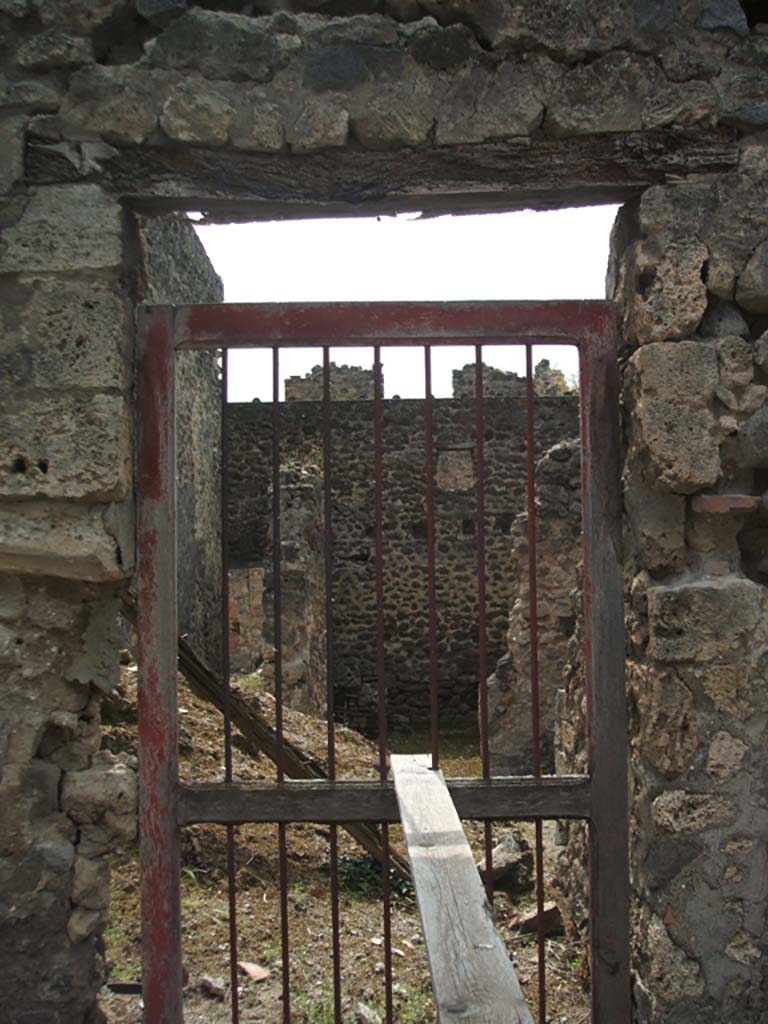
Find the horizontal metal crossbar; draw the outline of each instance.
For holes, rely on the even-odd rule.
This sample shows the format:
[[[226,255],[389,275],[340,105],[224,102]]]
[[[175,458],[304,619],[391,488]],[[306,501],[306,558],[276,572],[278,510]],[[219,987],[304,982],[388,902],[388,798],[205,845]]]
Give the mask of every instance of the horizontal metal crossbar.
[[[260,347],[264,346],[297,347],[324,345],[343,347],[366,345],[406,346],[414,344],[465,345],[481,341],[485,345],[531,342],[550,345],[588,345],[590,337],[598,337],[614,329],[615,313],[606,302],[565,300],[545,302],[430,302],[330,303],[189,305],[174,311],[173,342],[176,349]]]
[[[347,781],[299,780],[276,783],[223,783],[181,784],[178,793],[178,824],[184,826],[199,823],[237,824],[263,822],[315,822],[320,823],[381,822],[397,823],[401,820],[393,784],[388,781]],[[587,776],[497,777],[490,780],[468,778],[448,780],[446,784],[461,819],[589,819],[591,812],[591,782]]]

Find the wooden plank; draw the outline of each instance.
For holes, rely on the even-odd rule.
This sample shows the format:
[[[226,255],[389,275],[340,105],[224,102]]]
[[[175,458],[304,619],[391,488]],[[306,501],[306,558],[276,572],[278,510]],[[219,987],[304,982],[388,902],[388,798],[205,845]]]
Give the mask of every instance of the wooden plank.
[[[204,211],[220,221],[383,213],[410,210],[438,213],[477,212],[626,202],[652,185],[697,174],[723,173],[738,166],[738,134],[735,129],[697,125],[564,138],[515,138],[484,143],[374,151],[351,146],[318,153],[251,153],[184,146],[119,146],[119,158],[105,162],[94,180],[106,189],[134,202],[141,211],[162,212],[174,209]],[[27,147],[25,171],[31,185],[82,180],[82,171],[64,155],[34,141]]]
[[[624,675],[624,601],[622,564],[621,461],[617,335],[615,324],[599,326],[582,340],[581,349],[581,374],[583,517],[584,556],[583,589],[585,682],[587,700],[589,773],[592,779],[593,811],[590,826],[590,938],[593,1024],[627,1024],[631,1019],[629,920],[630,902],[629,867],[627,714]]]
[[[185,826],[202,822],[228,824],[301,821],[346,824],[361,822],[400,822],[400,815],[393,783],[384,781],[335,781],[308,779],[281,783],[209,783],[180,785],[178,806],[179,824]],[[535,779],[529,777],[484,779],[452,779],[447,781],[448,790],[460,819],[506,819],[565,818],[588,819],[591,813],[590,780],[582,776],[552,776]]]
[[[493,925],[490,911],[472,853],[441,772],[429,769],[427,756],[394,755],[391,759],[396,791],[422,923],[440,1024],[533,1024],[513,968],[501,939]]]
[[[172,347],[172,313],[163,308],[140,312],[137,391],[139,410],[137,533],[138,563],[137,633],[138,641],[139,822],[141,879],[144,1020],[153,1024],[182,1024],[182,986],[179,835],[176,820],[178,737],[176,643],[177,634],[175,484],[175,354]]]

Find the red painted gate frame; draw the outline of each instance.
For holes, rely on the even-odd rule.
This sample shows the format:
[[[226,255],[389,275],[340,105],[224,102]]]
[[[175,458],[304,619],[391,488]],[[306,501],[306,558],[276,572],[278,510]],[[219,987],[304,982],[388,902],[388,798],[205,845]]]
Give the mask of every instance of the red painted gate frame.
[[[547,799],[548,778],[487,782],[504,797],[502,817],[514,817],[515,789],[540,788],[545,798],[537,814],[527,802],[523,817],[588,819],[590,852],[592,1000],[594,1024],[630,1024],[627,747],[624,663],[617,338],[613,306],[600,301],[556,302],[357,303],[170,306],[143,307],[139,312],[138,598],[140,777],[140,847],[142,887],[143,995],[147,1024],[179,1024],[183,1021],[182,994],[179,833],[183,823],[178,774],[175,453],[175,353],[184,350],[272,346],[299,347],[357,341],[362,345],[443,345],[521,343],[577,345],[580,356],[584,563],[584,652],[589,728],[588,775],[571,800],[559,790]],[[283,783],[288,808],[282,820],[290,822],[291,783]],[[347,821],[351,810],[349,799],[339,792]]]

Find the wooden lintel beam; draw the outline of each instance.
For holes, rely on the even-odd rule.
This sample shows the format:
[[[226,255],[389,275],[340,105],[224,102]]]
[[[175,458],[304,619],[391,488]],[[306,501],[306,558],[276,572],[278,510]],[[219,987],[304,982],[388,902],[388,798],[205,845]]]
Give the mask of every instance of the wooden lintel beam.
[[[202,822],[228,824],[251,822],[291,822],[295,821],[327,823],[374,822],[399,822],[400,816],[393,782],[298,780],[279,783],[225,783],[183,784],[179,790],[179,825],[184,826]],[[480,779],[452,779],[446,783],[459,815],[462,819],[588,819],[590,815],[590,780],[582,776],[550,776],[537,779],[530,777],[503,777],[488,781]]]

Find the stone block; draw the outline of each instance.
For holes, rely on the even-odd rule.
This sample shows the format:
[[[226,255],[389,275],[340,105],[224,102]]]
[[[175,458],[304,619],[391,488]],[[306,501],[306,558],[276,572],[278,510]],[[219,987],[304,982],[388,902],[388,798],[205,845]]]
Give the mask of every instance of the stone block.
[[[296,36],[273,31],[252,17],[193,8],[175,21],[154,41],[149,51],[149,61],[153,66],[176,70],[197,70],[208,80],[266,82],[271,80],[277,70],[285,66],[294,52],[301,44]]]
[[[11,189],[23,176],[24,137],[27,121],[27,117],[18,114],[0,118],[0,195],[8,193]]]
[[[703,337],[730,337],[734,336],[749,339],[750,333],[749,327],[737,306],[732,302],[716,299],[708,307],[700,326],[700,332]]]
[[[401,146],[418,146],[426,142],[433,127],[436,114],[436,109],[428,85],[421,91],[417,82],[406,81],[390,86],[383,86],[365,100],[360,111],[351,113],[350,129],[352,136],[365,147],[373,149],[382,149]]]
[[[156,128],[163,104],[182,76],[173,72],[159,71],[144,67],[95,65],[77,72],[71,77],[69,90],[64,98],[58,120],[63,134],[69,138],[91,139],[98,137],[120,144],[140,144]]]
[[[95,185],[79,184],[75,185],[56,185],[41,187],[32,195],[19,221],[5,231],[0,239],[0,272],[64,271],[118,267],[122,262],[121,205]]]
[[[47,275],[11,277],[0,280],[0,387],[45,389],[59,391],[71,387],[127,390],[130,381],[129,368],[132,322],[130,307],[113,283],[99,275],[62,277]]]
[[[23,108],[30,113],[52,113],[57,110],[61,101],[61,93],[58,87],[48,81],[36,80],[10,80],[0,77],[0,108],[5,107]]]
[[[73,884],[71,899],[76,904],[89,910],[99,910],[107,907],[109,899],[109,866],[106,861],[77,857],[74,864]]]
[[[48,0],[32,0],[43,25],[59,27],[86,34],[108,21],[121,15],[129,14],[132,5],[131,0],[66,0],[66,3],[52,3]]]
[[[236,148],[246,150],[272,152],[281,150],[285,144],[284,117],[279,107],[267,99],[265,92],[253,90],[245,94],[242,102],[238,104],[231,132],[232,145]]]
[[[636,557],[643,568],[654,571],[681,567],[685,556],[685,497],[656,489],[647,482],[639,471],[633,470],[627,474],[624,493],[625,506],[630,525],[634,536]]]
[[[712,775],[720,781],[724,781],[739,771],[743,764],[748,751],[747,745],[737,737],[725,731],[720,731],[713,737],[708,750],[706,769],[708,773]]]
[[[348,110],[325,97],[321,98],[308,97],[302,109],[294,121],[286,127],[286,139],[291,149],[296,152],[304,152],[346,145],[349,133],[350,115]]]
[[[697,22],[697,26],[705,30],[728,29],[741,36],[746,36],[750,33],[746,15],[741,4],[736,0],[707,0],[702,12]]]
[[[74,68],[94,60],[92,45],[89,39],[53,30],[34,36],[21,46],[17,52],[16,61],[19,66],[25,69],[35,71],[43,71],[55,68]]]
[[[132,510],[127,506],[104,506],[57,502],[17,502],[4,504],[0,517],[0,572],[59,577],[98,582],[120,580],[131,574],[133,562],[133,528]]]
[[[628,666],[628,688],[637,717],[631,730],[635,755],[639,760],[650,763],[657,772],[670,779],[687,771],[698,749],[699,739],[694,694],[674,673],[630,662]]]
[[[768,313],[768,241],[764,241],[756,247],[738,278],[736,289],[736,301],[744,308],[753,313]]]
[[[201,81],[183,82],[176,87],[163,106],[160,118],[160,125],[169,137],[177,142],[213,146],[221,146],[227,142],[235,111],[226,96]]]
[[[22,616],[26,606],[27,597],[22,579],[16,576],[2,574],[0,578],[0,619],[14,620]]]
[[[738,815],[739,810],[729,798],[715,794],[705,793],[692,793],[685,790],[677,789],[663,792],[653,801],[651,810],[654,823],[660,830],[672,833],[687,832],[699,832],[732,824]]]
[[[641,242],[636,247],[630,261],[631,288],[627,296],[624,317],[625,332],[641,345],[684,338],[694,334],[707,308],[707,290],[701,275],[708,255],[707,247],[700,242],[672,243],[659,252],[650,244]]]
[[[128,495],[131,484],[130,416],[125,398],[111,393],[95,393],[91,395],[42,398],[33,403],[22,396],[7,397],[0,415],[0,435],[3,439],[0,458],[0,496],[14,498],[60,498],[85,500],[120,501]]]
[[[766,600],[765,589],[748,579],[734,576],[699,580],[667,586],[650,587],[648,591],[648,608],[650,633],[649,656],[662,661],[679,662],[739,661],[743,656],[745,647],[757,643],[759,628],[765,628]]]
[[[79,825],[94,824],[109,814],[119,818],[136,814],[138,794],[136,773],[126,762],[125,756],[114,755],[107,751],[103,751],[93,757],[93,767],[87,770],[68,773],[64,777],[61,794],[62,809]]]
[[[721,382],[727,389],[744,388],[751,384],[753,376],[753,353],[752,346],[741,337],[732,336],[718,337],[716,346]]]
[[[527,136],[540,124],[544,110],[539,87],[533,71],[514,61],[508,61],[492,72],[480,67],[469,67],[452,75],[450,88],[438,109],[435,138],[439,145],[469,143],[516,136]]]

